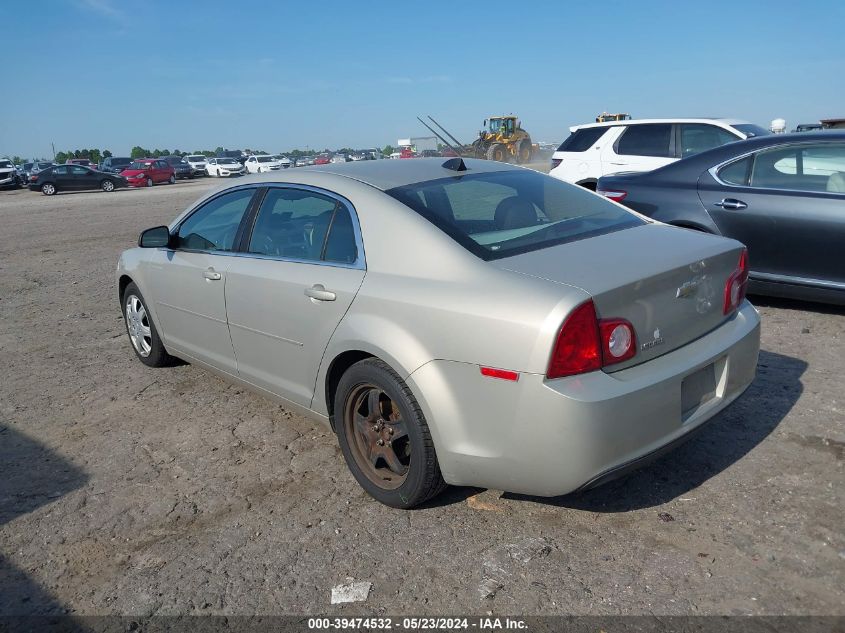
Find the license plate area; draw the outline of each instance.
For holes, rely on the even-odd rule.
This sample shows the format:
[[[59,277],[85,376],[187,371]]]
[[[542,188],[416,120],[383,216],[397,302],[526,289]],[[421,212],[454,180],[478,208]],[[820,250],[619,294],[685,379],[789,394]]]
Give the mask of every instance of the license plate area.
[[[717,397],[717,390],[716,363],[712,363],[683,378],[681,389],[682,420],[686,421],[702,407]]]

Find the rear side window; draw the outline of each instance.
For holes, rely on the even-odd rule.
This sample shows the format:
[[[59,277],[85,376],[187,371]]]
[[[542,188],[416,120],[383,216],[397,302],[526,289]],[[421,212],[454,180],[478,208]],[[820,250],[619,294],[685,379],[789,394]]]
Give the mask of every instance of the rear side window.
[[[643,220],[584,189],[529,170],[512,170],[499,172],[473,174],[446,178],[399,187],[386,192],[430,221],[471,252],[484,260],[492,260],[644,224]]]
[[[719,179],[728,184],[743,186],[747,185],[749,170],[752,160],[750,156],[730,164],[722,168],[718,173]]]
[[[211,200],[188,217],[180,226],[178,232],[178,248],[193,250],[216,251],[232,251],[238,228],[254,194],[256,189],[245,189],[228,192]]]
[[[600,139],[609,128],[607,127],[596,127],[592,128],[586,128],[577,130],[571,133],[569,137],[558,147],[557,151],[566,152],[584,152]]]
[[[275,188],[268,191],[259,210],[251,236],[248,251],[253,253],[307,261],[328,261],[351,264],[357,260],[357,248],[353,226],[349,210],[338,200],[312,191],[292,188]]]
[[[680,124],[681,157],[687,157],[732,142],[739,140],[739,137],[717,126],[705,124]]]
[[[618,155],[626,155],[660,157],[672,157],[670,150],[672,131],[672,124],[643,124],[629,126],[616,143],[615,150]]]

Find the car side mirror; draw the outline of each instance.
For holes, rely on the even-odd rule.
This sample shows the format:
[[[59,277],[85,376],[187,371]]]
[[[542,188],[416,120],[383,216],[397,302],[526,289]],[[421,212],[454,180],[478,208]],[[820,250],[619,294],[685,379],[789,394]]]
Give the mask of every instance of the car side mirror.
[[[167,247],[170,242],[170,234],[167,226],[159,226],[145,230],[139,235],[138,246],[142,248],[156,248]]]

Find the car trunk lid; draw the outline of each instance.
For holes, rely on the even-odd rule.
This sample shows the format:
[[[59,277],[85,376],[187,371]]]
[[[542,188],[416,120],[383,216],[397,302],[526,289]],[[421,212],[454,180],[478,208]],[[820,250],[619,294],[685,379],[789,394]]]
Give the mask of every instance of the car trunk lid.
[[[499,268],[581,288],[593,297],[598,318],[624,318],[631,322],[636,335],[637,352],[630,360],[605,368],[610,373],[660,356],[695,340],[717,327],[728,318],[723,314],[725,286],[728,278],[737,267],[742,247],[740,243],[694,231],[658,224],[637,227],[490,262]]]

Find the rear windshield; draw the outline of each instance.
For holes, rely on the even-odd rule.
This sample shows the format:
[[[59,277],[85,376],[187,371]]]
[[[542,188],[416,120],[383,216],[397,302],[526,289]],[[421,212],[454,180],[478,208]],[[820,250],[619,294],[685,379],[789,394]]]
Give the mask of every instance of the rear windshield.
[[[130,164],[128,168],[139,170],[143,170],[148,168],[152,163],[151,161],[143,162],[135,161]]]
[[[593,128],[586,128],[577,130],[571,133],[569,137],[558,147],[557,151],[568,152],[583,152],[590,148],[610,127],[595,127]]]
[[[758,136],[766,136],[771,134],[770,131],[756,124],[731,124],[732,127],[738,130],[750,138]]]
[[[113,158],[115,157],[111,158],[111,164],[114,165],[127,165],[131,163],[133,159],[129,158]]]
[[[642,219],[582,188],[530,170],[508,171],[457,176],[419,183],[391,189],[386,192],[430,221],[470,251],[485,260],[498,259],[644,224]]]

